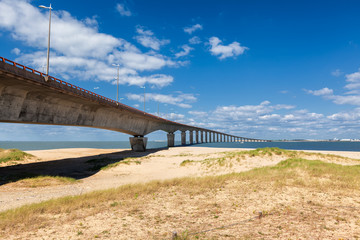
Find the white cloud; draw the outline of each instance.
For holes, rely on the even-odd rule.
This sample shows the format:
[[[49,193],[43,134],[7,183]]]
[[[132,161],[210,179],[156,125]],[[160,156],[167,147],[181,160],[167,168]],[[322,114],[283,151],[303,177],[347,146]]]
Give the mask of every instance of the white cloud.
[[[193,48],[185,44],[185,45],[182,46],[182,48],[183,50],[175,54],[176,59],[177,58],[181,57],[186,56],[190,53],[191,50],[193,50]]]
[[[350,83],[348,84],[344,87],[351,90],[355,89],[359,89],[360,87],[360,72],[358,71],[359,72],[355,72],[351,74],[347,74],[346,77],[346,81]]]
[[[18,48],[15,48],[10,51],[16,55],[19,55],[21,52],[22,51]]]
[[[159,39],[155,37],[153,32],[149,30],[144,30],[144,27],[142,26],[137,26],[136,30],[138,34],[138,36],[135,36],[136,41],[145,47],[151,48],[151,49],[155,50],[159,50],[161,46],[165,45],[170,43],[170,40],[166,39],[160,40]]]
[[[204,27],[200,24],[196,24],[190,27],[186,27],[184,28],[184,32],[185,32],[189,34],[191,34],[197,30],[202,30],[203,28]]]
[[[146,101],[153,101],[161,103],[169,104],[178,106],[182,108],[190,108],[192,107],[189,103],[197,101],[196,97],[191,94],[185,94],[181,93],[177,96],[160,94],[148,93],[146,93]],[[143,95],[144,94],[128,94],[126,95],[129,100],[142,101],[144,100]]]
[[[140,76],[138,71],[148,71],[159,70],[164,67],[173,67],[182,66],[184,62],[176,62],[163,55],[152,52],[147,53],[143,53],[132,44],[125,40],[120,38],[116,38],[108,34],[100,33],[97,28],[98,24],[95,16],[82,20],[78,20],[65,11],[58,10],[52,12],[51,50],[50,51],[50,74],[59,78],[67,80],[74,78],[85,80],[94,80],[113,81],[115,74],[114,70],[111,65],[113,63],[121,64],[120,72],[122,80],[122,84],[137,84],[138,82],[150,84],[155,87],[162,87],[170,84],[173,80],[173,77],[161,74],[153,74],[149,76]],[[42,71],[41,67],[46,63],[46,56],[48,29],[48,12],[32,5],[26,0],[22,1],[0,0],[0,30],[8,31],[14,39],[21,41],[31,47],[27,54],[23,54],[15,60],[24,64],[36,68]],[[149,36],[149,32],[139,28],[139,32]],[[15,54],[20,52],[14,49]],[[161,45],[165,42],[159,40]]]
[[[161,113],[161,117],[166,119],[178,122],[181,122],[185,119],[185,115],[176,113]]]
[[[121,16],[128,16],[126,17],[132,16],[132,12],[128,9],[129,8],[124,5],[126,4],[121,3],[123,4],[118,3],[116,6],[116,10],[120,13]]]
[[[200,118],[204,118],[208,116],[208,113],[203,111],[189,111],[188,113],[192,115]]]
[[[308,92],[310,94],[317,96],[332,95],[333,95],[333,90],[328,88],[323,88],[319,90],[306,90],[306,92]]]
[[[189,39],[189,43],[194,45],[202,43],[201,42],[201,41],[199,37],[197,36],[195,36]]]
[[[238,42],[234,41],[234,42],[228,45],[222,45],[221,42],[222,42],[219,38],[215,37],[211,37],[209,40],[209,44],[211,45],[210,51],[212,55],[219,56],[217,57],[221,60],[230,57],[235,57],[244,53],[244,51],[249,49],[249,48],[242,46]]]

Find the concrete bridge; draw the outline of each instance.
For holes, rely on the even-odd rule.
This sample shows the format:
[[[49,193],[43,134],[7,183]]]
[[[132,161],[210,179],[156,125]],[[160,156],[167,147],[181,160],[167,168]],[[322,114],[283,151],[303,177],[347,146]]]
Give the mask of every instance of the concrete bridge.
[[[38,71],[14,62],[0,56],[0,122],[36,124],[47,124],[73,126],[80,126],[98,128],[116,131],[128,134],[134,136],[129,138],[131,147],[135,151],[145,151],[147,139],[145,136],[150,133],[159,130],[167,132],[168,147],[174,146],[175,132],[181,131],[181,144],[186,146],[186,135],[189,134],[189,144],[213,142],[264,142],[264,140],[241,137],[175,122],[158,117],[128,106],[53,77],[44,74]]]

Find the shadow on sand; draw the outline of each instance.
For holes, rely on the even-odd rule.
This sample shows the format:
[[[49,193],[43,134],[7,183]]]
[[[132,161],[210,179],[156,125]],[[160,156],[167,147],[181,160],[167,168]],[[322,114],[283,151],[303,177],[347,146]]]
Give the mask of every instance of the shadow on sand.
[[[101,170],[101,168],[113,163],[120,162],[129,157],[143,157],[161,150],[168,149],[166,148],[159,148],[157,149],[150,149],[144,152],[135,152],[130,150],[126,150],[107,154],[102,154],[76,158],[69,158],[42,162],[38,162],[23,164],[19,164],[10,166],[0,167],[0,186],[12,182],[31,177],[42,176],[58,176],[74,178],[78,180],[81,179],[86,178],[95,174]]]

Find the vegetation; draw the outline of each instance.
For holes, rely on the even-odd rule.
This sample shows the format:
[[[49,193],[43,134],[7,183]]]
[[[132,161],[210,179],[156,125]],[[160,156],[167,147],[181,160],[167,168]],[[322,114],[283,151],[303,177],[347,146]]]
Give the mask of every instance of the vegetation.
[[[34,156],[30,154],[28,154],[20,150],[16,149],[10,149],[6,150],[4,149],[0,149],[0,163],[4,163],[14,161],[22,161],[26,159]]]
[[[65,197],[44,202],[25,206],[0,213],[0,232],[16,228],[16,231],[36,229],[40,227],[45,227],[58,218],[53,216],[61,216],[62,221],[72,221],[104,211],[108,211],[109,207],[126,212],[130,215],[143,219],[146,205],[157,201],[158,197],[169,199],[180,196],[182,202],[184,198],[190,199],[205,194],[215,193],[226,188],[231,190],[230,192],[244,196],[249,193],[259,191],[270,192],[274,190],[278,191],[286,187],[297,187],[314,189],[322,191],[329,189],[350,193],[360,188],[360,166],[346,166],[318,161],[314,161],[297,158],[290,158],[274,166],[254,169],[246,172],[217,176],[197,178],[189,178],[175,179],[162,182],[156,181],[145,184],[126,185],[115,189],[94,192],[78,196]],[[211,213],[213,219],[221,218],[221,205],[216,203],[209,209],[213,209]],[[198,205],[203,201],[197,201]],[[237,203],[232,203],[234,207]]]
[[[54,176],[37,176],[35,177],[31,177],[23,179],[13,183],[12,184],[16,186],[33,188],[50,186],[67,184],[71,184],[76,182],[77,180],[73,178],[68,177]]]
[[[274,156],[279,156],[284,159],[293,158],[302,158],[312,160],[329,160],[336,161],[347,160],[360,161],[359,159],[352,159],[345,157],[330,154],[312,153],[300,151],[287,150],[276,148],[257,148],[259,149],[244,151],[239,151],[223,152],[221,157],[211,158],[207,158],[203,160],[197,161],[191,160],[187,160],[188,162],[181,163],[183,166],[190,162],[195,163],[200,163],[209,167],[219,166],[222,167],[232,167],[234,162],[239,162],[247,158],[261,157],[266,157],[270,158]]]
[[[124,164],[129,165],[133,163],[137,164],[135,165],[140,165],[141,163],[141,161],[137,160],[139,158],[134,158],[130,157],[128,158],[123,158],[113,159],[109,158],[93,159],[87,161],[88,164],[92,165],[89,169],[90,171],[107,170],[111,168],[113,168],[121,164]]]

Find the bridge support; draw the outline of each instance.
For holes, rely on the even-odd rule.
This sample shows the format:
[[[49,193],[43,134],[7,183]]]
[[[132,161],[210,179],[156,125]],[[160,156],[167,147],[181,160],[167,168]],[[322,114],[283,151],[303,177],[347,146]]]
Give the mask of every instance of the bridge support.
[[[196,135],[196,143],[199,144],[200,143],[199,140],[199,131],[195,131]]]
[[[193,137],[193,131],[189,131],[189,134],[190,138],[189,136],[190,145],[194,144]]]
[[[181,133],[181,143],[182,145],[186,145],[186,133],[187,132],[183,131]]]
[[[175,134],[173,133],[168,133],[167,136],[168,143],[168,147],[174,147],[175,145]]]
[[[139,136],[135,136],[133,137],[129,137],[131,148],[134,151],[138,152],[142,152],[146,151],[147,139],[148,139],[147,137]]]

